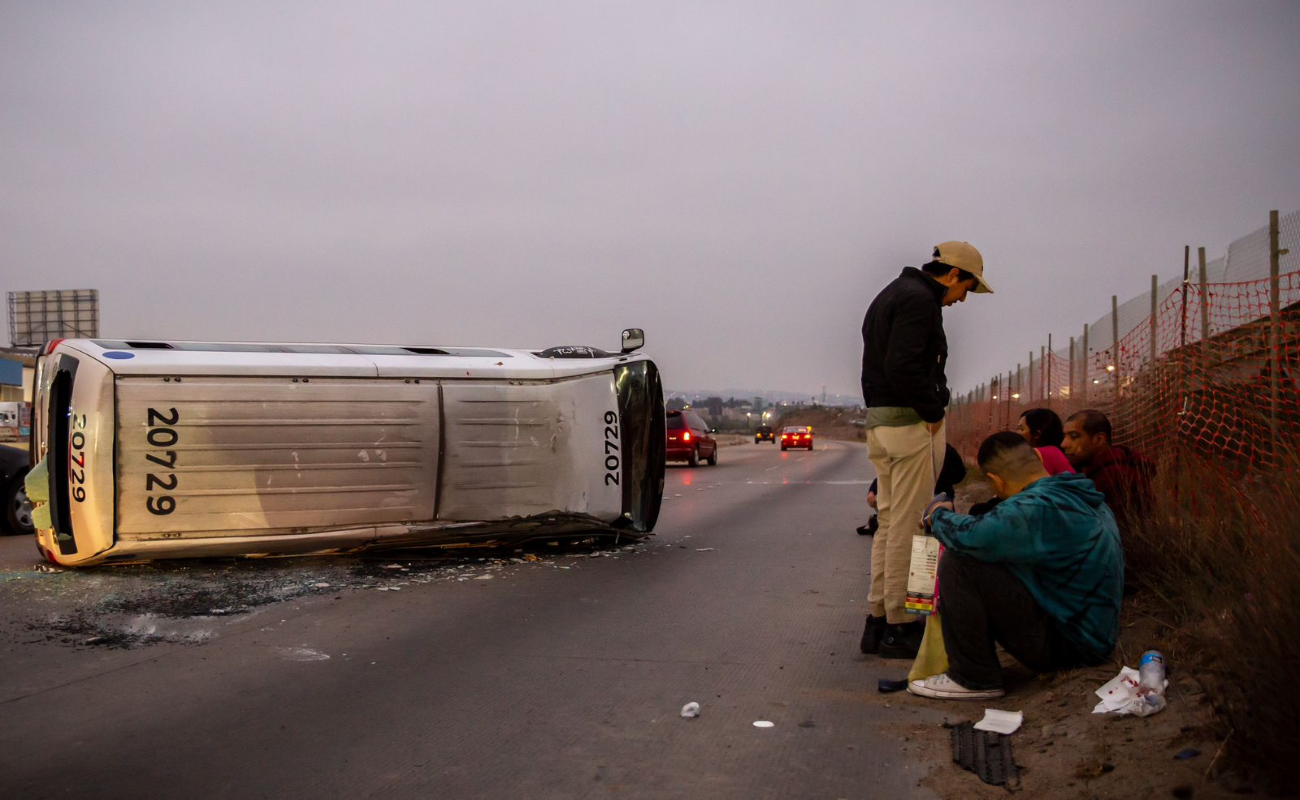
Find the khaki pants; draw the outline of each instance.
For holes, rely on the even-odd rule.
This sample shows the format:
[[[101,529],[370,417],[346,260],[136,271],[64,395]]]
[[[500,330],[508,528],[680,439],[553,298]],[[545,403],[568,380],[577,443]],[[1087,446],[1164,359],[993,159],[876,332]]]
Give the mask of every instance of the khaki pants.
[[[904,612],[913,535],[920,533],[920,518],[932,496],[945,453],[946,428],[931,436],[923,423],[897,427],[877,426],[868,431],[869,458],[877,473],[877,507],[879,528],[874,538],[871,559],[871,583],[868,598],[872,615],[885,617],[890,625],[921,621],[920,617]]]

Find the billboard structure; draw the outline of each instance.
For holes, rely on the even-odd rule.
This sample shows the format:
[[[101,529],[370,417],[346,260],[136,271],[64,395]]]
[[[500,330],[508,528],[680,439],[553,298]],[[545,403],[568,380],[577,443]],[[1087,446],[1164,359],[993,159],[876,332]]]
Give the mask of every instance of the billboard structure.
[[[98,290],[13,291],[8,293],[8,311],[11,345],[15,347],[39,346],[50,340],[60,338],[95,338],[99,336],[99,305]]]

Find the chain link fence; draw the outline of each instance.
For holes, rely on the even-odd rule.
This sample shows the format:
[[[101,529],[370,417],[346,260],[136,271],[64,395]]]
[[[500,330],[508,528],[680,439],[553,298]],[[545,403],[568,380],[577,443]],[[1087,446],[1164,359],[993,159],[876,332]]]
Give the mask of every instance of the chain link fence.
[[[954,399],[948,418],[948,441],[969,455],[990,432],[1015,428],[1021,412],[1032,407],[1050,407],[1064,419],[1083,408],[1096,408],[1110,415],[1117,442],[1128,444],[1157,458],[1170,453],[1176,441],[1231,466],[1246,468],[1280,467],[1300,441],[1300,210],[1281,217],[1272,211],[1269,224],[1233,242],[1224,257],[1206,262],[1204,248],[1187,254],[1186,274],[1162,282],[1153,275],[1151,292],[1124,301],[1112,298],[1112,310],[1066,342],[1047,342],[1015,368]]]

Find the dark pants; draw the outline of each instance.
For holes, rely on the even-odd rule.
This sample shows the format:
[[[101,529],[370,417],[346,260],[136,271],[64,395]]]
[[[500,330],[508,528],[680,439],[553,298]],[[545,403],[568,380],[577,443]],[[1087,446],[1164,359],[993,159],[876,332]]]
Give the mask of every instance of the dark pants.
[[[971,689],[1001,689],[1001,670],[994,646],[999,644],[1024,665],[1038,673],[1052,672],[1093,662],[1061,634],[1056,623],[1041,607],[1024,584],[1006,566],[984,562],[949,551],[944,552],[938,571],[943,639],[949,662],[948,675],[962,686]]]

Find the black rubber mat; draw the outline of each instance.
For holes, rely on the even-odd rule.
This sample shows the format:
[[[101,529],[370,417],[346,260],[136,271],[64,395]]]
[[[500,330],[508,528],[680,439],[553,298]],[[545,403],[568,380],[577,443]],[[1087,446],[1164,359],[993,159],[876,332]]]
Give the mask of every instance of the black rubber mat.
[[[1012,792],[1021,788],[1018,769],[1014,761],[1010,737],[987,731],[975,730],[971,721],[952,727],[951,734],[953,761],[967,770],[975,773],[986,783],[996,786],[1004,786]]]

